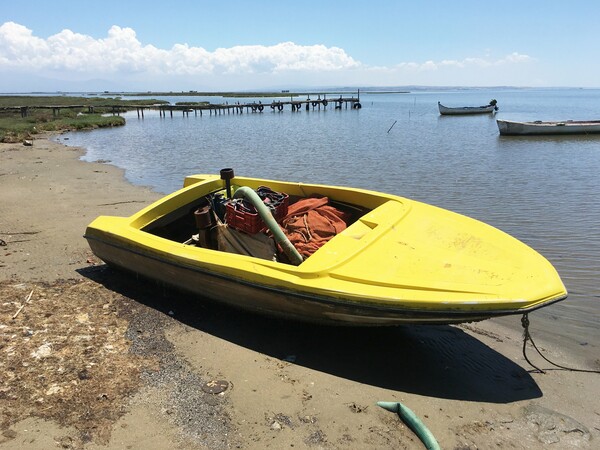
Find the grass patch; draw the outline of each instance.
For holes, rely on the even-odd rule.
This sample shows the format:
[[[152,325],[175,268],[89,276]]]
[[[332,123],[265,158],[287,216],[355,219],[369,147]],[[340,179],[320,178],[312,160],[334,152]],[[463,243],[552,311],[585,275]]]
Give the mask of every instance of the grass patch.
[[[45,131],[52,131],[81,130],[125,125],[125,119],[119,116],[103,114],[112,113],[115,106],[119,107],[119,112],[124,112],[139,106],[147,106],[168,103],[168,102],[151,99],[141,100],[123,100],[118,97],[114,98],[59,96],[0,96],[0,142],[19,142],[30,138],[36,134]],[[20,108],[27,107],[27,115],[22,117]]]
[[[120,116],[106,116],[99,114],[75,114],[71,111],[54,117],[50,111],[49,116],[47,110],[35,112],[29,116],[24,118],[12,115],[4,115],[0,116],[0,142],[19,142],[31,138],[40,132],[49,131],[53,132],[90,129],[125,125],[125,119]]]

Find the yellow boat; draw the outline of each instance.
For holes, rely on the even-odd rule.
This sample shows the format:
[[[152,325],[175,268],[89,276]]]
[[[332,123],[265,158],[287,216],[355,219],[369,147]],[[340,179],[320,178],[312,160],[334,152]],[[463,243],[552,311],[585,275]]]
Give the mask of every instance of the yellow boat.
[[[566,298],[567,292],[554,267],[540,254],[520,241],[489,225],[456,213],[402,197],[360,189],[259,179],[235,176],[229,168],[226,175],[195,175],[185,178],[184,187],[129,217],[100,216],[88,226],[85,235],[93,252],[108,264],[211,299],[251,311],[307,321],[357,325],[392,325],[406,323],[432,323],[443,324],[476,321],[498,316],[526,313]],[[300,255],[284,241],[275,236],[274,257],[235,253],[229,248],[215,245],[215,229],[226,242],[229,232],[246,247],[245,240],[258,237],[259,247],[274,240],[264,229],[255,235],[233,230],[219,219],[218,206],[227,206],[242,190],[256,192],[262,185],[289,197],[290,205],[297,199],[325,196],[333,206],[345,211],[349,218],[346,227],[308,257]]]

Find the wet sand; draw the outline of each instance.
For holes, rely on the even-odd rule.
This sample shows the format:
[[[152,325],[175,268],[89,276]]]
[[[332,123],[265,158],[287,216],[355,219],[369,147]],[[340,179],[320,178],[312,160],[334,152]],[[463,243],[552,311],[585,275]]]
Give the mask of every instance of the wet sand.
[[[0,449],[82,448],[86,449],[159,448],[211,449],[316,448],[424,448],[416,436],[394,414],[377,407],[376,401],[400,401],[416,413],[446,449],[547,448],[597,448],[600,437],[600,375],[556,370],[529,349],[528,356],[547,373],[536,373],[522,356],[522,334],[493,321],[457,326],[413,326],[375,329],[333,328],[299,324],[250,315],[201,301],[106,268],[90,251],[82,236],[86,225],[99,214],[129,215],[161,195],[125,182],[122,171],[107,164],[79,162],[82,151],[43,139],[37,139],[32,148],[17,144],[0,144],[0,345],[0,410],[2,414]],[[535,339],[547,357],[564,365],[599,370],[600,362]]]

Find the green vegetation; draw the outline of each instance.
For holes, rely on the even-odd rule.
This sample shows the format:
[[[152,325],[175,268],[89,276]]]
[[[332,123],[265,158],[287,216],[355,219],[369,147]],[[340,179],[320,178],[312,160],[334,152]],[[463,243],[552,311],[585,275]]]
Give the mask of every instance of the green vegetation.
[[[117,126],[121,126],[125,124],[125,119],[120,116],[104,116],[100,114],[75,114],[71,111],[60,112],[58,116],[53,117],[51,111],[45,110],[34,110],[29,116],[21,118],[20,114],[12,115],[0,114],[0,142],[18,142],[28,139],[40,132],[49,131],[78,130]]]
[[[147,92],[125,93],[119,94],[125,96],[164,96],[172,97],[177,96],[201,96],[210,97],[215,96],[227,98],[261,98],[284,97],[301,97],[323,95],[342,95],[355,94],[356,92],[343,91],[319,92],[293,92],[289,91],[269,92],[210,92],[188,91],[183,91],[179,92]]]
[[[178,106],[207,106],[211,104],[208,102],[176,102],[175,105]]]
[[[304,93],[276,92],[208,92],[191,91],[187,92],[153,92],[123,93],[122,96],[167,96],[171,97],[178,96],[198,96],[234,98],[263,97],[281,97],[283,96],[288,97],[292,96],[307,95]]]
[[[113,114],[133,109],[137,106],[146,106],[167,103],[163,101],[153,100],[123,100],[119,98],[98,98],[59,96],[0,96],[0,142],[17,142],[29,139],[35,134],[45,131],[80,130],[125,125],[125,119]]]
[[[141,100],[124,100],[119,97],[84,97],[62,96],[0,96],[0,108],[13,107],[22,107],[26,106],[30,107],[37,106],[44,107],[80,105],[86,107],[90,107],[99,108],[109,106],[121,106],[125,107],[132,106],[148,106],[158,104],[167,104],[168,102],[160,100],[151,99]]]

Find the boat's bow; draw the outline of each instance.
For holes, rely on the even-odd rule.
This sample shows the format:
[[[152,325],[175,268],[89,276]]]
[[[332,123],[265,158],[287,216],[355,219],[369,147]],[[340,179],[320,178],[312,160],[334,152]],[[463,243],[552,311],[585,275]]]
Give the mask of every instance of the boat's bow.
[[[329,271],[329,276],[339,284],[339,288],[371,302],[392,305],[398,303],[408,310],[436,313],[442,318],[504,315],[529,311],[566,297],[567,292],[554,267],[540,254],[520,241],[497,229],[476,220],[428,205],[411,201],[405,205],[400,202],[388,202],[379,213],[387,217],[394,218],[371,228],[376,221],[370,221],[368,215],[335,238],[328,246],[320,251],[335,254],[364,239],[364,246]],[[325,257],[317,253],[313,257],[320,258]]]

